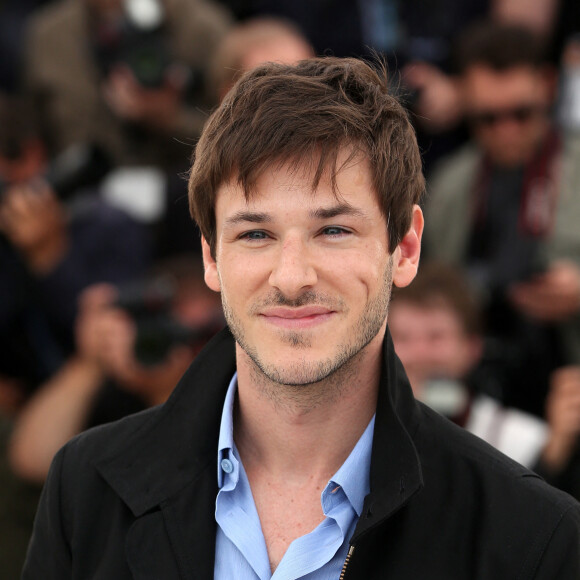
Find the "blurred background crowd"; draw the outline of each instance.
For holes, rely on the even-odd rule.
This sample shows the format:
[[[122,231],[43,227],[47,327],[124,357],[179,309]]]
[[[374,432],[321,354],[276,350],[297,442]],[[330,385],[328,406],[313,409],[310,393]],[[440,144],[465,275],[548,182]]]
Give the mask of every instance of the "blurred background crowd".
[[[3,579],[18,578],[41,486],[55,451],[79,431],[163,402],[196,353],[223,323],[219,298],[204,286],[198,234],[189,217],[185,179],[193,146],[210,112],[243,72],[265,61],[293,62],[319,54],[385,59],[393,90],[408,109],[417,132],[427,180],[424,256],[419,276],[409,288],[395,292],[389,320],[394,341],[417,397],[580,499],[580,58],[580,4],[573,0],[0,0],[0,570]]]

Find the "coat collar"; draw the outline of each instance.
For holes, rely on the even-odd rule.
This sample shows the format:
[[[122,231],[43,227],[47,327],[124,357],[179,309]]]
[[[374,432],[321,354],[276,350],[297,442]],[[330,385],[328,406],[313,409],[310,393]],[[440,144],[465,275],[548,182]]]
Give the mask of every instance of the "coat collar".
[[[214,477],[220,420],[227,387],[235,371],[235,342],[227,329],[215,336],[195,360],[184,375],[165,404],[144,412],[147,419],[139,421],[137,429],[130,431],[128,437],[122,441],[115,442],[104,457],[96,462],[97,469],[131,510],[135,516],[139,516],[170,498],[202,474],[210,463],[213,468]]]
[[[235,370],[235,343],[228,329],[218,333],[194,361],[177,386],[169,400],[164,405],[145,412],[146,419],[138,422],[138,429],[130,430],[128,436],[121,441],[115,442],[104,457],[97,461],[97,469],[137,517],[164,503],[203,475],[215,477],[215,467],[220,421],[226,390]],[[419,458],[412,439],[418,425],[418,407],[400,362],[394,351],[388,329],[383,344],[383,360],[374,433],[370,480],[371,493],[366,497],[364,509],[353,539],[405,504],[412,495],[422,487],[422,476]]]
[[[365,503],[351,542],[355,544],[368,530],[379,522],[389,517],[406,504],[423,486],[423,478],[419,456],[413,440],[419,425],[419,408],[412,391],[401,362],[395,353],[388,328],[383,343],[383,359],[376,414],[370,473],[370,493],[365,499]]]

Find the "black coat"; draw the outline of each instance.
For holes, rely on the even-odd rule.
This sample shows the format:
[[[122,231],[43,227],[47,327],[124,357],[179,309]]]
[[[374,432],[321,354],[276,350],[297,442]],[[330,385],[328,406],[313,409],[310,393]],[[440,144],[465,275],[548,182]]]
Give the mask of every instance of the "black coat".
[[[415,401],[387,333],[375,428],[370,479],[371,490],[351,542],[355,546],[345,579],[516,579],[570,580],[580,578],[580,504],[482,442]],[[217,487],[217,443],[224,396],[235,369],[234,341],[228,331],[222,332],[193,363],[166,404],[82,434],[65,446],[55,458],[40,504],[23,578],[36,580],[91,579],[212,579],[216,528],[214,516]]]

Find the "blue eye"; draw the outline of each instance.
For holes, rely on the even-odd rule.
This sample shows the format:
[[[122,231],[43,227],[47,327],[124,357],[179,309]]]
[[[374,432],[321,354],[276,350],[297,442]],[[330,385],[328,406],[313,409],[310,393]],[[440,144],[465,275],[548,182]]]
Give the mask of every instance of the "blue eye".
[[[242,238],[250,240],[263,240],[268,238],[268,235],[263,231],[259,230],[256,230],[252,231],[246,232],[240,237]]]
[[[344,235],[350,233],[349,231],[341,227],[335,226],[328,226],[322,230],[322,233],[327,236],[335,236],[333,237]]]

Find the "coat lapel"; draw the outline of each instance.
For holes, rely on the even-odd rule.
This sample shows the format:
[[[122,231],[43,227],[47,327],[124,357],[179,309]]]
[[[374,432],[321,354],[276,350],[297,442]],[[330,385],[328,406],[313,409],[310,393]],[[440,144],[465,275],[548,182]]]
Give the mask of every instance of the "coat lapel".
[[[145,412],[146,418],[134,432],[123,441],[114,444],[107,454],[95,462],[98,471],[128,507],[136,518],[128,534],[125,553],[134,577],[139,580],[168,579],[213,579],[213,557],[215,550],[215,499],[217,495],[217,445],[220,421],[226,390],[235,370],[235,349],[231,334],[226,330],[215,337],[186,373],[167,402],[158,408]]]
[[[128,534],[126,546],[127,561],[135,580],[157,580],[161,578],[165,580],[211,580],[213,576],[216,527],[215,518],[215,499],[217,492],[215,480],[215,465],[213,461],[199,478],[173,497],[161,503],[160,509],[143,515],[136,519]]]
[[[152,513],[148,513],[136,519],[128,532],[125,546],[127,562],[134,580],[156,580],[160,578],[171,580],[177,580],[185,577],[180,572],[178,565],[178,556],[173,549],[168,535],[165,531],[163,517],[161,510]]]
[[[352,539],[353,544],[371,528],[390,517],[407,503],[423,486],[423,478],[420,460],[412,438],[418,426],[418,408],[401,362],[395,354],[388,329],[383,344],[383,363],[379,388],[371,461],[370,476],[371,493],[365,498],[363,511]]]

